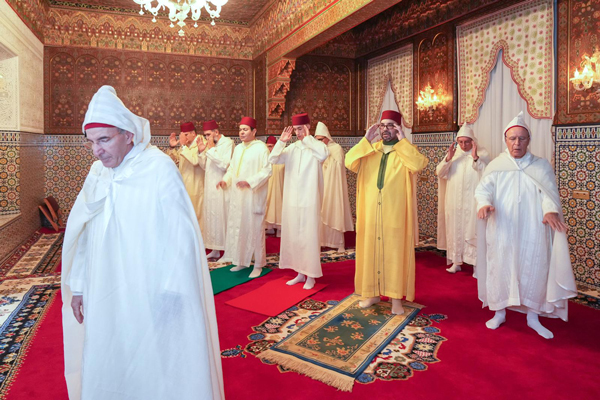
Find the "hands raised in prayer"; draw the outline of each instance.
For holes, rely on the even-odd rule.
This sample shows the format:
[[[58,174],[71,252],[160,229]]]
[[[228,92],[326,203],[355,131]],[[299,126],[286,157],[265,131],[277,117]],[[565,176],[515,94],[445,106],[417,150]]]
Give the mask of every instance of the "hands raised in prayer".
[[[478,218],[481,219],[487,219],[495,210],[496,209],[492,206],[490,206],[488,205],[481,208],[478,212]]]
[[[474,160],[477,161],[479,157],[478,158],[477,149],[477,144],[473,139],[472,144],[472,149],[471,154]]]
[[[457,143],[455,142],[453,142],[450,146],[448,150],[448,152],[445,161],[448,162],[454,157],[456,151]]]
[[[236,186],[241,189],[250,188],[250,186],[248,182],[244,181],[241,181],[237,182]]]
[[[207,147],[207,145],[204,141],[202,136],[198,135],[200,136],[197,136],[196,141],[198,149],[198,153],[202,153]]]
[[[566,232],[568,228],[566,224],[564,222],[560,221],[559,214],[557,213],[548,213],[544,215],[542,222],[542,223],[546,225],[550,225],[551,228],[556,231],[561,232]]]
[[[177,134],[174,132],[173,131],[170,135],[169,139],[169,143],[170,147],[176,147],[179,143],[179,142],[177,138]]]
[[[286,143],[290,140],[291,140],[294,129],[293,126],[289,126],[285,128],[284,129],[280,138],[281,141]]]
[[[375,123],[377,124],[373,124],[371,127],[370,126],[366,132],[365,137],[370,143],[372,143],[380,136],[379,131],[379,123]]]
[[[72,306],[74,316],[78,323],[82,323],[84,319],[83,312],[83,296],[81,295],[73,295],[71,303],[71,308]]]
[[[400,125],[396,123],[394,123],[394,126],[397,131],[396,135],[399,141],[405,138],[406,137]]]
[[[217,189],[226,189],[227,187],[227,185],[225,181],[220,181],[216,186]]]

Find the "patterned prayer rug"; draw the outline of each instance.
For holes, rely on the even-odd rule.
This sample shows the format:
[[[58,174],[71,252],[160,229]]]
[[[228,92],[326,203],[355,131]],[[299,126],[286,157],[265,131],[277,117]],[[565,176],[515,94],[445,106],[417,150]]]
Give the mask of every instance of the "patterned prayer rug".
[[[440,361],[437,357],[438,350],[446,338],[440,335],[441,330],[435,325],[448,318],[443,314],[433,314],[429,315],[421,313],[414,318],[370,363],[366,369],[354,381],[363,384],[369,384],[379,380],[388,381],[409,379],[416,373],[428,370],[428,364],[436,363]],[[246,358],[248,354],[257,356],[302,327],[322,313],[329,310],[339,303],[338,301],[322,302],[308,299],[274,317],[268,318],[261,324],[252,328],[254,332],[247,337],[252,341],[244,347],[239,345],[234,348],[224,350],[221,354],[222,358],[231,358],[235,357]],[[283,373],[291,370],[278,365],[278,369]],[[266,364],[274,364],[263,359]]]
[[[351,391],[355,379],[359,377],[372,361],[418,313],[423,306],[414,303],[404,302],[405,315],[395,315],[391,313],[391,303],[380,302],[364,310],[358,306],[360,296],[350,295],[341,301],[334,307],[322,313],[284,339],[258,355],[261,360],[276,363],[286,368],[308,376],[344,391]]]
[[[35,275],[51,274],[55,272],[61,260],[63,237],[64,233],[55,233],[47,234],[36,232],[3,260],[0,264],[0,279],[9,278],[20,278]]]

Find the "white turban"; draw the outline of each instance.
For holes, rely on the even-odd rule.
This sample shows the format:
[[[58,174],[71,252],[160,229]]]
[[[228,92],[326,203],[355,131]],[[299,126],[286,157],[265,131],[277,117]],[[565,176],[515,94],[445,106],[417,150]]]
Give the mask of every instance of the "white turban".
[[[463,125],[458,132],[456,138],[462,137],[466,137],[471,139],[474,141],[476,141],[474,132],[471,124],[464,123]]]
[[[150,124],[148,120],[132,113],[123,103],[117,95],[115,90],[112,86],[104,85],[96,92],[89,103],[82,127],[82,130],[85,135],[85,125],[92,123],[99,123],[111,125],[134,134],[133,142],[135,146],[140,148],[135,153],[139,152],[146,148],[151,138]]]
[[[318,122],[315,132],[315,137],[317,136],[321,136],[325,137],[329,139],[329,141],[333,141],[333,139],[331,136],[327,127],[324,123],[320,122]]]
[[[523,117],[523,111],[521,111],[513,120],[509,122],[509,123],[505,129],[503,135],[505,136],[507,131],[511,128],[519,126],[524,128],[528,131],[530,138],[531,136],[531,132]]]

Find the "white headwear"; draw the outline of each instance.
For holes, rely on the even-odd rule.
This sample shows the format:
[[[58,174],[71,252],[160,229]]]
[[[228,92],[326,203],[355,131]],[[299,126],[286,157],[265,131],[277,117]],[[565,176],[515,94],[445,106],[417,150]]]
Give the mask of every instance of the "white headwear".
[[[476,141],[474,132],[471,124],[464,123],[463,125],[458,132],[456,138],[462,137],[466,137],[471,139],[474,141]]]
[[[522,111],[511,121],[510,121],[506,128],[504,130],[503,135],[505,136],[507,131],[511,128],[514,127],[519,126],[524,128],[528,131],[530,138],[531,136],[531,131],[527,124],[526,124],[524,119],[523,116],[523,111]]]
[[[99,123],[108,124],[135,134],[133,141],[136,147],[142,147],[136,153],[144,149],[150,141],[151,136],[150,125],[149,121],[132,113],[123,103],[112,86],[104,85],[96,92],[89,103],[82,127],[82,131],[85,133],[85,126],[90,123]]]
[[[327,127],[324,123],[320,122],[318,122],[315,132],[315,137],[317,136],[321,136],[325,137],[329,139],[329,141],[333,141],[333,139],[331,136]]]

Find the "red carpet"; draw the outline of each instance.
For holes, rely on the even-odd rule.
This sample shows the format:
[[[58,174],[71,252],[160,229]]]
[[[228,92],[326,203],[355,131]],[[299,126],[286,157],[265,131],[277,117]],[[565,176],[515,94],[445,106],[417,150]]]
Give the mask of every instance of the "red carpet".
[[[301,283],[292,286],[288,286],[286,282],[294,277],[292,276],[287,276],[269,282],[257,289],[240,296],[225,303],[234,307],[268,316],[275,316],[310,296],[325,288],[328,285],[321,283],[316,283],[312,289],[308,290],[303,289],[303,284]]]
[[[264,364],[251,355],[223,359],[226,398],[233,399],[376,399],[520,399],[595,399],[598,395],[598,374],[600,370],[600,341],[597,334],[600,329],[600,312],[571,302],[569,323],[543,318],[542,322],[555,334],[554,340],[544,340],[526,325],[525,315],[508,311],[506,323],[496,331],[488,330],[483,323],[493,315],[490,311],[482,308],[476,294],[476,281],[470,275],[470,269],[453,275],[444,271],[446,260],[431,253],[417,253],[417,302],[426,306],[423,312],[429,314],[438,313],[447,315],[448,319],[439,323],[440,334],[448,339],[441,346],[437,356],[442,361],[430,365],[428,370],[417,372],[410,379],[385,382],[378,380],[371,384],[356,384],[352,393],[342,393],[326,385],[292,372],[281,373],[276,366]],[[7,399],[66,399],[66,390],[63,378],[60,304],[57,300],[42,324]],[[250,327],[264,322],[265,316],[228,306],[226,302],[263,285],[265,281],[270,281],[286,276],[290,272],[275,270],[261,281],[253,281],[216,295],[216,303],[222,349],[243,348],[249,341]],[[353,292],[354,261],[323,264],[324,277],[317,281],[329,285],[312,297],[318,301],[339,300]]]

